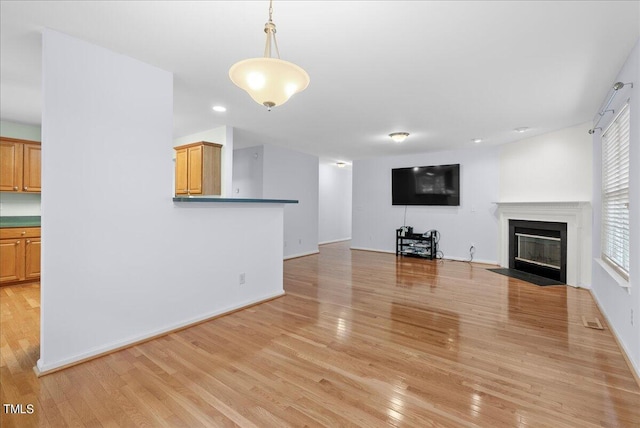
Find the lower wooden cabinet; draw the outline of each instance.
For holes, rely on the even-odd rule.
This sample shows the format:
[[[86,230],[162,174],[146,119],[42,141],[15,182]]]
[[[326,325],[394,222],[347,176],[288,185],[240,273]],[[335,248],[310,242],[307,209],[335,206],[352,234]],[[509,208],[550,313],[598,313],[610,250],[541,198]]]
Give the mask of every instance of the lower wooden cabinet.
[[[41,251],[41,240],[38,236],[38,238],[30,238],[25,241],[25,280],[35,280],[40,278],[40,274],[41,258],[40,259]]]
[[[31,281],[38,280],[40,276],[41,231],[39,227],[29,227],[27,228],[4,228],[0,229],[0,284],[5,284],[26,281]]]

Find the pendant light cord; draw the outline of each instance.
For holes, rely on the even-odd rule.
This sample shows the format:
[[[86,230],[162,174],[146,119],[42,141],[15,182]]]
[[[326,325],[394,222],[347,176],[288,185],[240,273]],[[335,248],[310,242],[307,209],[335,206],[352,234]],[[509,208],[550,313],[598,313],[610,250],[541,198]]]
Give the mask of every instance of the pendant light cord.
[[[273,41],[273,45],[278,59],[280,59],[279,49],[277,44],[276,35],[276,27],[272,20],[273,8],[272,6],[273,0],[270,0],[269,11],[269,19],[265,26],[264,30],[267,35],[265,49],[264,53],[264,57],[271,58],[271,51],[272,39]]]

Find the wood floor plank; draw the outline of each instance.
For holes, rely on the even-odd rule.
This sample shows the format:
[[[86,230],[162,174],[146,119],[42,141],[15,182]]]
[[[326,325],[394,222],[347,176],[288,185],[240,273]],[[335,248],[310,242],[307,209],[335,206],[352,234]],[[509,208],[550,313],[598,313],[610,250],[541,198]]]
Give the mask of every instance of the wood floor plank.
[[[1,427],[61,427],[65,426],[148,427],[394,426],[399,427],[640,427],[640,391],[609,328],[594,330],[582,326],[582,316],[603,318],[588,291],[561,286],[540,287],[487,271],[485,264],[400,258],[390,254],[350,250],[348,241],[322,246],[320,254],[284,261],[285,296],[37,379],[32,370],[39,355],[39,285],[35,284],[0,287],[0,397],[3,403],[35,404],[34,415],[0,413]]]

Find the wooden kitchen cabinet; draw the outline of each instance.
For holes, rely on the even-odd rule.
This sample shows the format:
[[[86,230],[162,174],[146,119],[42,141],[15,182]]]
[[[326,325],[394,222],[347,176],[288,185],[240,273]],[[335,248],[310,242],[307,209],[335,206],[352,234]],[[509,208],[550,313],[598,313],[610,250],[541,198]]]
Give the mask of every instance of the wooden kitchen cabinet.
[[[40,276],[40,262],[41,232],[39,227],[28,227],[26,228],[4,228],[0,229],[0,284],[39,280]]]
[[[175,172],[175,195],[221,195],[221,153],[222,145],[215,143],[205,142],[203,141],[176,147],[174,148],[176,151]]]
[[[30,238],[25,241],[25,280],[35,280],[40,278],[41,254],[41,238]]]
[[[30,192],[41,193],[41,144],[25,143],[23,147],[23,177],[22,190],[25,192]]]
[[[23,277],[25,257],[24,252],[24,244],[22,241],[14,239],[0,239],[0,283],[20,281]]]
[[[0,191],[20,191],[22,182],[23,147],[21,143],[10,141],[0,138]]]
[[[0,191],[15,192],[24,192],[41,193],[41,145],[37,142],[4,137],[0,137]]]

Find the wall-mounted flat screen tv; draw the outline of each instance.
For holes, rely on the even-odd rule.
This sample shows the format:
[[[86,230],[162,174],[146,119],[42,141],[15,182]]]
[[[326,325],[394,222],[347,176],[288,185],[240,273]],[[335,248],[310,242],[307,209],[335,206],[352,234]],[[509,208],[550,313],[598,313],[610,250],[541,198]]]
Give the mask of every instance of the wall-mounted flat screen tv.
[[[460,206],[460,165],[455,163],[450,165],[424,166],[392,169],[392,205],[415,205]]]

